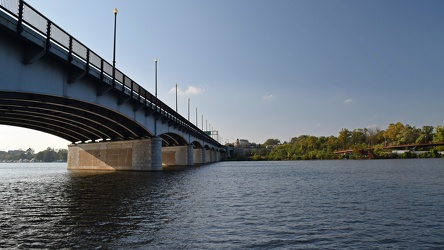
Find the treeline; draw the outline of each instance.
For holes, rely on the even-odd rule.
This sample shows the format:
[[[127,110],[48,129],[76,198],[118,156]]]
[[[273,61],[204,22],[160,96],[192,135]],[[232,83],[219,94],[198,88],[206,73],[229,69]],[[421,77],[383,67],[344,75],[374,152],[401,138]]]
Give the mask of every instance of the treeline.
[[[39,152],[35,153],[34,149],[29,148],[26,150],[19,149],[19,150],[0,151],[0,162],[16,162],[20,161],[25,162],[54,162],[58,161],[67,162],[67,149],[54,149],[48,147],[47,149]]]
[[[249,155],[245,156],[255,160],[297,160],[320,159],[341,159],[345,157],[356,158],[399,158],[428,157],[440,157],[439,151],[444,151],[444,146],[434,147],[416,148],[417,151],[424,150],[429,151],[422,155],[417,155],[410,152],[401,155],[395,154],[389,149],[384,149],[384,146],[396,145],[437,143],[444,142],[444,126],[423,126],[419,128],[398,122],[389,125],[387,129],[383,130],[378,127],[372,127],[352,130],[342,129],[337,136],[320,137],[305,135],[293,138],[288,142],[281,143],[278,139],[269,139],[260,146],[249,151]],[[334,154],[333,152],[341,150],[349,150],[353,150],[353,154],[345,156],[342,154]]]

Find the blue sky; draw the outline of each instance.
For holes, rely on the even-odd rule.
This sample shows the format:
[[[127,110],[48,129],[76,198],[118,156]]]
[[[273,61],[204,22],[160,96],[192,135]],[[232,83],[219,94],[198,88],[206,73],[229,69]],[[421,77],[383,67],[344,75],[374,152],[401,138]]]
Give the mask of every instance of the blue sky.
[[[390,124],[398,121],[419,127],[425,125],[444,125],[443,102],[444,82],[444,1],[353,1],[241,0],[207,1],[201,0],[129,1],[106,0],[85,1],[27,0],[31,5],[104,58],[112,63],[114,8],[118,8],[116,67],[154,94],[154,58],[158,58],[158,97],[174,109],[175,105],[175,84],[179,84],[179,113],[187,117],[187,99],[191,99],[191,119],[194,123],[198,107],[198,126],[201,127],[201,115],[223,138],[224,142],[242,138],[262,144],[268,137],[288,141],[293,137],[305,134],[320,136],[337,135],[342,128],[351,129],[378,126],[384,129]],[[47,147],[65,147],[67,142],[36,133],[0,126],[0,148],[24,148],[30,145],[38,149]],[[19,130],[23,138],[8,136]]]

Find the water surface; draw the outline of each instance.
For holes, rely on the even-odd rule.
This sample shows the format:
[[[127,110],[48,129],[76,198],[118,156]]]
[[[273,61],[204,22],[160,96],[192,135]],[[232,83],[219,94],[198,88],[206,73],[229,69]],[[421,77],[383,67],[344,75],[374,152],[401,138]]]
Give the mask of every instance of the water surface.
[[[225,162],[203,166],[182,168],[159,172],[89,172],[67,171],[65,164],[0,164],[0,248],[27,248],[170,249],[242,249],[246,248],[281,249],[333,248],[376,249],[384,248],[407,249],[435,249],[444,248],[444,159],[415,159],[403,160],[260,162]]]

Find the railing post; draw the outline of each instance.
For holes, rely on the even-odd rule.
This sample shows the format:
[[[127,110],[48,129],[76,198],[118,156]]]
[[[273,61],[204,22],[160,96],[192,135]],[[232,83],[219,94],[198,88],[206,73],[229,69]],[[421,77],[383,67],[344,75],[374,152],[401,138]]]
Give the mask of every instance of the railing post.
[[[46,50],[49,50],[51,46],[50,40],[51,32],[51,21],[47,20],[47,28],[46,37],[47,35],[46,40]]]
[[[112,86],[114,89],[115,83],[115,66],[113,66],[112,79]]]
[[[85,72],[88,72],[89,71],[90,59],[90,50],[91,49],[87,48],[86,61]]]
[[[104,73],[103,72],[104,68],[103,70],[104,65],[104,61],[102,57],[101,60],[101,64],[100,68],[101,66],[100,71],[101,69],[100,76],[102,83],[104,79]]]
[[[17,33],[20,35],[23,31],[23,24],[22,26],[23,17],[24,1],[22,0],[19,1],[18,10],[18,16]]]
[[[125,79],[126,77],[123,73],[122,75],[123,79],[122,80],[122,93],[126,92],[125,91]]]
[[[135,81],[131,80],[131,97],[134,98],[134,82]]]
[[[70,36],[69,43],[69,49],[68,62],[70,62],[71,63],[73,59],[72,52],[73,42],[73,38],[74,37]]]

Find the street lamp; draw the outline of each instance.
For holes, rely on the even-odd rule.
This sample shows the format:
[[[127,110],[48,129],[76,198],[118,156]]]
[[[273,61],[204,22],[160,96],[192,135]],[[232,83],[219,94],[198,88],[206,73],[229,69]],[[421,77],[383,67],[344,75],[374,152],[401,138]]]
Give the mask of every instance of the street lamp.
[[[188,98],[188,121],[190,121],[190,98]]]
[[[114,42],[113,59],[113,82],[112,84],[114,87],[115,83],[115,68],[116,60],[115,62],[116,46],[116,22],[118,10],[116,7],[113,12],[115,16],[114,25]]]
[[[178,113],[178,106],[177,97],[178,87],[178,83],[176,83],[176,113]]]
[[[155,65],[155,95],[157,99],[157,65],[158,59],[156,58],[154,59]]]

